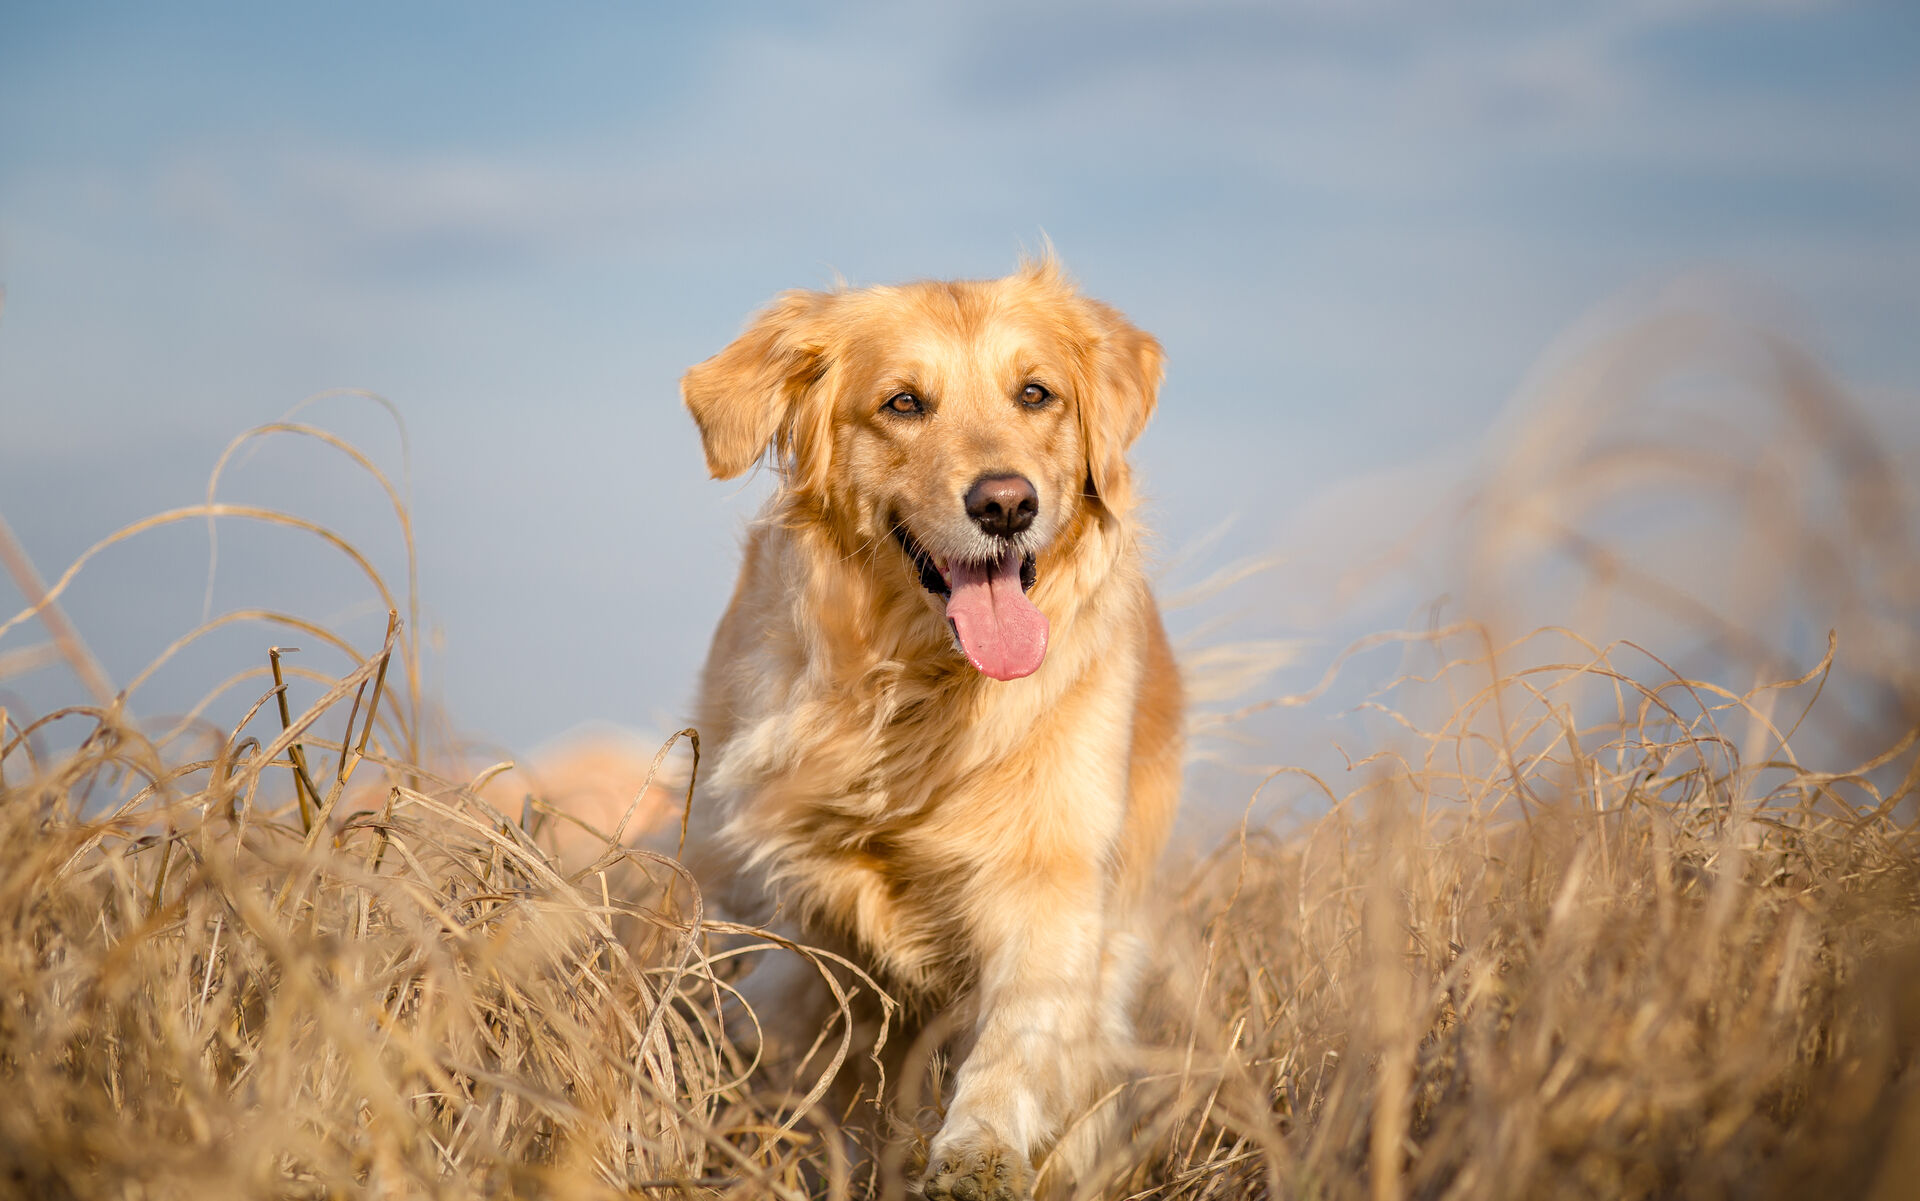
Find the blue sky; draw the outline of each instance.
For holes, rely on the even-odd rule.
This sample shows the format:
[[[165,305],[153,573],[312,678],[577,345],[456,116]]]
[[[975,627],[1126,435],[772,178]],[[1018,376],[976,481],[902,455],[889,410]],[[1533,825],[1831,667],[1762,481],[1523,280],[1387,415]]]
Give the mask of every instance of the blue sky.
[[[1306,514],[1365,480],[1469,462],[1540,355],[1595,305],[1678,278],[1711,277],[1762,304],[1869,394],[1920,394],[1920,10],[1909,4],[1356,4],[590,5],[8,5],[0,33],[0,511],[49,575],[117,524],[197,499],[225,441],[328,387],[365,387],[393,400],[408,422],[427,629],[436,636],[435,683],[459,728],[522,747],[588,719],[662,723],[682,710],[759,488],[708,483],[676,383],[775,291],[794,286],[1002,272],[1045,235],[1085,286],[1163,338],[1171,363],[1160,415],[1138,449],[1167,559],[1234,517],[1211,561],[1286,548]],[[119,682],[199,618],[206,535],[190,527],[115,552],[76,583],[71,610]],[[261,603],[339,619],[368,641],[378,622],[341,566],[299,541],[235,529],[223,544],[215,607]],[[235,470],[228,495],[334,521],[392,564],[397,551],[377,493],[318,450],[271,443]],[[257,653],[250,635],[155,679],[150,705],[173,708]],[[397,467],[398,445],[376,408],[347,398],[306,410]],[[43,707],[67,696],[49,671],[2,684]],[[1387,497],[1354,519],[1391,524],[1409,500]],[[1316,634],[1301,617],[1271,616],[1259,633]]]

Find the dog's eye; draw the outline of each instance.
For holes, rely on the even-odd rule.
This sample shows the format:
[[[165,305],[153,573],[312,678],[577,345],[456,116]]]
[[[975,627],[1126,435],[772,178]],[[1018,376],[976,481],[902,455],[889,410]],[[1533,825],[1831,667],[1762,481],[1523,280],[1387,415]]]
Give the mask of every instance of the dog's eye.
[[[1045,387],[1037,383],[1029,383],[1024,387],[1020,398],[1023,404],[1033,407],[1038,407],[1046,403],[1053,398],[1053,394]]]
[[[910,415],[924,413],[924,407],[920,398],[910,392],[903,391],[892,396],[882,408],[895,413]]]

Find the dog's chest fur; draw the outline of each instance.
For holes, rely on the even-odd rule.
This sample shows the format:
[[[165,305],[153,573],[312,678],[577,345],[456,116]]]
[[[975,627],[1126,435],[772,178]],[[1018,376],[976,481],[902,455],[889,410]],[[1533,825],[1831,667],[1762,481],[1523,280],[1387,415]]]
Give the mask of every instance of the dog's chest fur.
[[[993,873],[1036,870],[1055,847],[1078,853],[1113,842],[1124,811],[1124,763],[1080,763],[1076,746],[1125,747],[1136,670],[1108,629],[1121,616],[1093,603],[1062,623],[1042,671],[1009,684],[983,679],[939,641],[938,627],[847,571],[796,577],[785,573],[821,557],[794,547],[791,532],[762,526],[750,539],[741,596],[782,596],[782,603],[729,612],[720,637],[739,646],[707,682],[709,704],[726,697],[708,723],[723,732],[708,790],[737,885],[734,905],[761,920],[783,915],[810,932],[845,939],[883,972],[891,986],[936,1000],[966,976],[968,900],[993,887]],[[787,588],[765,590],[753,576],[762,571],[783,575]],[[1086,789],[1087,775],[1111,774],[1110,787]],[[1106,645],[1099,673],[1088,672],[1091,651]],[[1088,740],[1090,730],[1118,734]]]

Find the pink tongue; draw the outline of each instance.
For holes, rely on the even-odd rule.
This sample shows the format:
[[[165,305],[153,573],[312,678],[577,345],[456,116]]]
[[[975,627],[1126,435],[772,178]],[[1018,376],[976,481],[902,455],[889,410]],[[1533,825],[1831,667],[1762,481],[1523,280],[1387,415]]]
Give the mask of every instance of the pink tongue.
[[[969,661],[985,675],[1004,682],[1026,676],[1038,669],[1046,655],[1049,621],[1027,600],[1020,582],[1022,555],[1011,550],[999,563],[987,565],[952,564],[947,615]]]

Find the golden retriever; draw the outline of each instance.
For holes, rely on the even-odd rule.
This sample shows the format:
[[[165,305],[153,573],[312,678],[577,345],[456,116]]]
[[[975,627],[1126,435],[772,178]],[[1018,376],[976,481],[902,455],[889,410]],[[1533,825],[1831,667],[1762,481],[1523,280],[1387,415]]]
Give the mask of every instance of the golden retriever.
[[[712,757],[696,798],[696,869],[719,902],[741,916],[787,927],[796,939],[847,950],[917,1011],[955,1013],[964,1033],[944,1123],[932,1141],[921,1187],[928,1198],[1018,1198],[1034,1188],[1034,1164],[1074,1126],[1041,1187],[1062,1189],[1089,1170],[1101,1137],[1099,1120],[1075,1122],[1124,1069],[1143,954],[1142,903],[1179,799],[1182,683],[1143,570],[1127,452],[1153,412],[1163,371],[1161,346],[1108,305],[1080,296],[1050,255],[1003,279],[785,293],[722,352],[687,371],[681,386],[714,478],[734,478],[765,457],[778,471],[778,488],[748,533],[736,589],[714,637],[701,684],[696,723]],[[797,998],[760,990],[762,1017],[808,1044],[824,1016]]]

